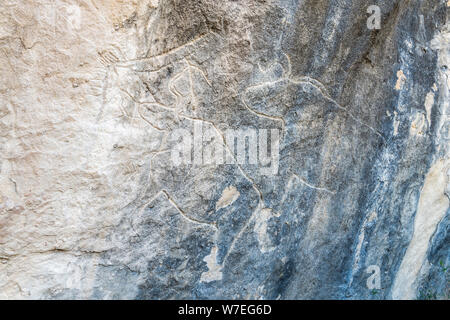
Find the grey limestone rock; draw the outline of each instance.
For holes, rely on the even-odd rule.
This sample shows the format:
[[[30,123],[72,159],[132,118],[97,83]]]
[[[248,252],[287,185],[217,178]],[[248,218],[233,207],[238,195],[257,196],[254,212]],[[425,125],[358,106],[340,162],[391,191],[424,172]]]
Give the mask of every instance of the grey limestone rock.
[[[449,132],[449,86],[450,32],[447,17],[450,5],[446,0],[174,0],[108,1],[32,1],[0,0],[0,70],[0,299],[408,299],[425,298],[448,299],[450,163]],[[174,152],[186,136],[193,147],[191,163],[174,163]],[[370,5],[380,8],[380,28],[368,28],[372,14]],[[206,150],[222,151],[223,161],[207,162]],[[243,155],[230,144],[229,132],[241,140]],[[267,162],[261,163],[261,152],[271,150]]]

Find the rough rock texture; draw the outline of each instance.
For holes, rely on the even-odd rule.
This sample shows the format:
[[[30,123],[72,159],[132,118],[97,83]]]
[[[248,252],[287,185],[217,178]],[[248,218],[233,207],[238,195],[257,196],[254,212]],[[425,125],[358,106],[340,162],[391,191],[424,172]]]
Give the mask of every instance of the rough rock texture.
[[[445,0],[152,0],[132,1],[110,0],[0,0],[0,298],[40,299],[69,298],[111,299],[234,298],[289,299],[383,299],[448,298],[450,159],[449,139],[450,33],[447,17],[450,4]],[[173,165],[171,132],[182,127],[192,132],[197,123],[214,133],[213,145],[222,146],[226,129],[260,128],[280,130],[279,167],[277,175],[264,175],[255,164],[207,165],[203,164]],[[367,29],[368,6],[377,4],[381,9],[381,30]],[[380,267],[381,288],[368,289],[368,266]]]

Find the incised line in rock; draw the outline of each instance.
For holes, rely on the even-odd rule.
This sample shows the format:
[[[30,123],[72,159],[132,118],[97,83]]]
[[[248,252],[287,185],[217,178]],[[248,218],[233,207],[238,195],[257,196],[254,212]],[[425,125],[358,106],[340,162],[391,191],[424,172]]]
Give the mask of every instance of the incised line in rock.
[[[215,222],[210,222],[202,221],[187,215],[179,206],[174,200],[167,190],[163,189],[161,189],[148,203],[144,205],[141,211],[140,215],[142,215],[144,210],[154,201],[163,194],[169,202],[180,214],[184,219],[192,223],[212,227],[217,231],[217,226]]]

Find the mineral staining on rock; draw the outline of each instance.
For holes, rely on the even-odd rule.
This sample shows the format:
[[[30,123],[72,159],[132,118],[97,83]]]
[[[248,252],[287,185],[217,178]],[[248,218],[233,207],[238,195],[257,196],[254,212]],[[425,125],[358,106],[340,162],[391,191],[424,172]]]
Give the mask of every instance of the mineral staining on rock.
[[[222,276],[221,267],[217,262],[217,255],[218,249],[216,246],[211,249],[211,251],[210,255],[206,256],[204,260],[207,263],[208,271],[203,273],[201,277],[200,281],[205,282],[218,281],[222,280]]]
[[[417,285],[415,282],[421,267],[423,265],[431,238],[436,230],[438,225],[443,219],[449,207],[449,201],[448,197],[445,193],[448,186],[448,175],[450,168],[450,162],[448,158],[447,161],[440,160],[432,166],[426,177],[420,197],[414,225],[413,237],[409,245],[396,276],[392,292],[393,298],[398,299],[404,298],[411,299],[416,298]]]
[[[232,204],[238,199],[240,195],[238,190],[233,186],[232,186],[225,188],[220,199],[217,201],[216,206],[216,211],[226,207]]]
[[[447,266],[449,262],[449,49],[448,1],[444,0],[405,1],[351,0],[249,0],[241,1],[185,0],[99,1],[27,1],[5,0],[0,11],[0,96],[0,298],[87,299],[259,298],[266,299],[413,299],[428,291],[438,298],[449,298]],[[215,138],[191,134],[204,150],[219,149],[233,153],[224,136],[228,129],[253,129],[279,133],[279,142],[263,146],[277,155],[275,174],[266,174],[256,165],[236,161],[226,164],[204,163],[174,164],[170,154],[177,145],[170,134],[179,128],[191,132],[199,124]],[[375,5],[381,9],[380,29],[367,27],[367,8]],[[375,292],[366,286],[369,269],[380,270],[380,287]]]
[[[396,90],[402,90],[403,87],[407,79],[405,75],[402,70],[399,70],[397,73],[397,81],[395,87]]]

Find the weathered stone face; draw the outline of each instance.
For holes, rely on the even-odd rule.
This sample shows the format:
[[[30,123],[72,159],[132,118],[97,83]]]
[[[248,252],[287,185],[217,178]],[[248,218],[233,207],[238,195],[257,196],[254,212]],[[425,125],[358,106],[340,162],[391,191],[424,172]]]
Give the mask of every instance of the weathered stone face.
[[[3,0],[0,16],[0,150],[0,298],[177,299],[246,298],[283,299],[413,299],[419,297],[448,298],[449,222],[449,65],[450,35],[447,18],[450,5],[446,0],[403,1],[353,0],[218,0],[72,1],[64,2]],[[369,29],[370,5],[380,8],[380,29]],[[174,158],[186,144],[189,161],[174,163]]]

